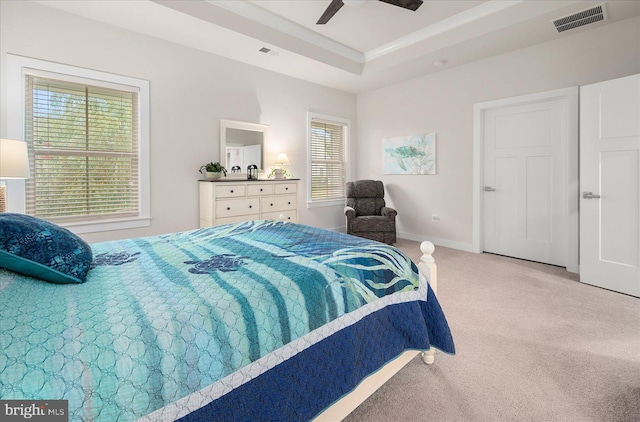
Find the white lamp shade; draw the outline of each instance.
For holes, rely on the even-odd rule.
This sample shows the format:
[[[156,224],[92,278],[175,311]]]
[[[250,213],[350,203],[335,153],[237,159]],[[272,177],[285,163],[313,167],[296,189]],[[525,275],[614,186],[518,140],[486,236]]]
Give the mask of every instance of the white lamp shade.
[[[28,157],[27,144],[22,141],[7,139],[0,139],[0,178],[5,179],[25,179],[30,177],[29,162]]]
[[[276,164],[285,165],[289,165],[290,163],[290,162],[286,154],[284,153],[278,153],[277,156],[276,160]]]

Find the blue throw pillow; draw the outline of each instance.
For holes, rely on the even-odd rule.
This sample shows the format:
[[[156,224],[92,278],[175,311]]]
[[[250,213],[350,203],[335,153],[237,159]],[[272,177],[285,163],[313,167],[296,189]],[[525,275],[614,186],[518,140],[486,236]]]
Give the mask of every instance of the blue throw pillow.
[[[0,267],[29,276],[56,283],[84,283],[93,259],[92,250],[86,242],[66,229],[44,220],[24,214],[8,213],[0,213]]]

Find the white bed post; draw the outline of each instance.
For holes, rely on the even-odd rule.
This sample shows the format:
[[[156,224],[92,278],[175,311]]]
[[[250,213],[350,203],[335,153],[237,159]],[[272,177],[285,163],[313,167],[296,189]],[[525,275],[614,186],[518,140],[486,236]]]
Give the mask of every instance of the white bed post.
[[[427,241],[423,241],[420,246],[421,251],[423,255],[421,257],[418,266],[420,273],[426,278],[434,293],[437,293],[437,266],[432,255],[435,249],[434,243]],[[434,358],[435,350],[432,346],[429,350],[421,353],[421,357],[424,363],[429,364],[434,363]]]
[[[437,266],[434,259],[432,255],[435,249],[434,243],[427,241],[423,241],[420,246],[421,251],[423,254],[420,259],[420,263],[418,265],[420,271],[425,277],[429,283],[433,291],[433,292],[437,294]]]

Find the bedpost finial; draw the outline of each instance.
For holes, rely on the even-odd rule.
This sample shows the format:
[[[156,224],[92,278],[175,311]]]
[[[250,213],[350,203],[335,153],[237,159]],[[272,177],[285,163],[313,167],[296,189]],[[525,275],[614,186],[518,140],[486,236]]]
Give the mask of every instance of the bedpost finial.
[[[435,247],[433,243],[429,241],[423,241],[420,246],[420,249],[423,254],[423,256],[421,260],[426,261],[433,261],[433,259],[432,255],[435,250]]]

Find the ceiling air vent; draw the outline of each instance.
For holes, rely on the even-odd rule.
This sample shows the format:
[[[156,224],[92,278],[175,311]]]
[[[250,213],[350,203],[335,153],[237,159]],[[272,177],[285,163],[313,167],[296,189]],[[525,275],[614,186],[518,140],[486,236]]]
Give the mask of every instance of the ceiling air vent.
[[[598,5],[564,17],[553,20],[556,29],[559,33],[596,22],[602,21],[606,19],[606,13],[604,4]]]

